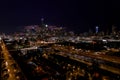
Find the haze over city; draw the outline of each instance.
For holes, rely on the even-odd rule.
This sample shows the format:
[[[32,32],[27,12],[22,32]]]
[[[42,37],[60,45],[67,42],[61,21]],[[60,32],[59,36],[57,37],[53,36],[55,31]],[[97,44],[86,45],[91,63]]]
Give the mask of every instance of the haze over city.
[[[41,24],[41,18],[43,18],[45,19],[45,23],[49,25],[55,25],[67,27],[71,30],[75,31],[79,33],[83,32],[87,32],[90,29],[94,30],[95,26],[99,26],[101,31],[102,30],[111,29],[111,25],[115,25],[119,27],[120,23],[119,22],[120,18],[119,13],[120,8],[119,3],[119,1],[113,1],[115,0],[110,1],[98,0],[100,1],[87,0],[83,1],[85,0],[80,1],[78,0],[51,0],[28,0],[30,1],[24,0],[2,0],[0,3],[0,32],[7,32],[5,33],[13,32],[15,31],[23,28],[23,26],[29,25],[33,25],[37,24],[37,25]]]

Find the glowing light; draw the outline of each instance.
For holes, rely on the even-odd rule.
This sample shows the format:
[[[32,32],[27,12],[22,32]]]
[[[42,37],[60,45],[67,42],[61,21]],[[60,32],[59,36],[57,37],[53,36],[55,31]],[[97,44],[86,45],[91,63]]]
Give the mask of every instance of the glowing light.
[[[104,40],[101,41],[106,42],[107,40],[102,39]]]
[[[46,27],[48,27],[47,23],[45,26]]]
[[[23,39],[21,36],[20,39]]]
[[[96,33],[98,33],[99,29],[98,25],[97,27],[96,25]]]
[[[8,62],[5,62],[6,66],[8,66]]]

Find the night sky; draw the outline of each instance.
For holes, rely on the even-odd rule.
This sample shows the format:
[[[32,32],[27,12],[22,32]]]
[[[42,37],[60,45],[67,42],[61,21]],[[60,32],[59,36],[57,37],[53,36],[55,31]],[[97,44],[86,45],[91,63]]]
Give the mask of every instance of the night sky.
[[[0,1],[0,32],[13,32],[24,27],[21,26],[29,25],[40,24],[41,22],[41,18],[44,18],[45,20],[44,22],[47,24],[51,25],[55,25],[62,26],[69,28],[70,30],[74,30],[76,32],[84,32],[90,30],[88,29],[92,29],[93,30],[97,24],[100,28],[100,30],[106,30],[107,28],[111,28],[112,25],[118,26],[119,28],[120,22],[120,7],[119,2],[103,0],[81,0],[4,0]]]

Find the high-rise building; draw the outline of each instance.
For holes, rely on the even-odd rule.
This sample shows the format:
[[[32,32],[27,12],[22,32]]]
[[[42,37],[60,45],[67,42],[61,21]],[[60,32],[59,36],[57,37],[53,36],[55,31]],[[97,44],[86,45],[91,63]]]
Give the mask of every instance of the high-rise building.
[[[41,27],[45,27],[44,18],[41,18]]]
[[[116,26],[112,25],[112,34],[116,34]]]
[[[96,33],[98,33],[99,29],[99,27],[97,25],[95,28]]]

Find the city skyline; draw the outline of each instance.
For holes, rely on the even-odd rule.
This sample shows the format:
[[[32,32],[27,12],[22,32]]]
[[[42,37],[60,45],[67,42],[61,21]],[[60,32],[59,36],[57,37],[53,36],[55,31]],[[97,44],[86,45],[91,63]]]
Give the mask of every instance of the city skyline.
[[[37,25],[41,24],[41,18],[42,18],[46,19],[44,20],[46,24],[63,26],[68,28],[74,31],[79,32],[86,32],[90,30],[88,29],[95,29],[95,26],[99,26],[101,30],[111,29],[112,25],[115,25],[119,27],[120,24],[119,23],[120,18],[119,13],[120,6],[117,4],[120,2],[110,1],[88,1],[90,0],[85,1],[73,0],[75,1],[70,0],[62,1],[64,0],[56,1],[51,1],[47,0],[41,1],[32,1],[34,0],[26,1],[22,1],[24,0],[18,1],[11,1],[5,0],[7,1],[1,1],[0,10],[1,10],[0,17],[0,32],[12,32],[16,31],[23,26],[29,25],[33,25],[37,24]]]

